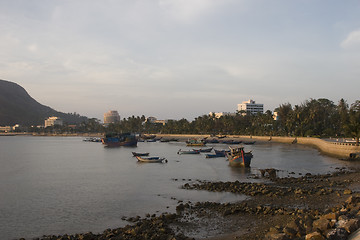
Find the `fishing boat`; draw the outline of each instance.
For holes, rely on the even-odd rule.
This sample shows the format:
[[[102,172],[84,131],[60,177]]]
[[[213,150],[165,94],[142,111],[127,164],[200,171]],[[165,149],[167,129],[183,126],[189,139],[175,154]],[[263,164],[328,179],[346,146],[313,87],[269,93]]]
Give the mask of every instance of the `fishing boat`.
[[[155,163],[167,162],[168,161],[164,158],[158,157],[147,157],[135,156],[139,162]]]
[[[244,147],[238,146],[240,147],[229,147],[231,152],[227,153],[227,157],[229,161],[229,165],[235,167],[250,167],[251,160],[253,156],[252,152],[246,152],[244,151]]]
[[[148,153],[144,153],[132,152],[133,156],[147,156],[150,154]]]
[[[213,148],[213,147],[209,148],[204,148],[206,149],[202,148],[198,149],[193,149],[194,151],[205,152],[211,152]]]
[[[130,133],[119,134],[117,133],[107,133],[104,138],[101,139],[102,143],[106,146],[104,147],[111,147],[130,146],[137,146],[137,140],[135,135]]]
[[[180,150],[176,153],[178,154],[200,154],[200,151],[196,150],[183,150],[179,149]]]
[[[255,144],[256,141],[244,141],[243,144],[247,145],[251,145]]]

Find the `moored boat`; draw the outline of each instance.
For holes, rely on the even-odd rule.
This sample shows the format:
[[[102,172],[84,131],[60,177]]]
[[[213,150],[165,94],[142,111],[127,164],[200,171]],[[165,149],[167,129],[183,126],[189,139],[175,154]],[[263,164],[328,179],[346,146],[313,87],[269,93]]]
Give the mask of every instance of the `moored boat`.
[[[144,153],[132,152],[133,156],[147,156],[150,154],[148,153]]]
[[[205,142],[204,140],[190,139],[186,141],[187,146],[205,146]]]
[[[243,144],[247,145],[251,145],[255,144],[256,141],[243,141]]]
[[[229,150],[218,150],[214,149],[216,155],[217,154],[219,156],[224,157],[227,155],[225,154],[231,151]]]
[[[253,158],[253,155],[251,151],[249,152],[245,152],[243,147],[239,146],[241,147],[228,147],[230,148],[230,152],[226,154],[229,161],[229,165],[235,167],[250,167],[252,156]]]
[[[205,152],[211,152],[213,148],[213,147],[209,148],[204,148],[206,149],[202,148],[198,149],[193,149],[194,151]]]
[[[166,162],[168,161],[165,158],[161,157],[147,157],[135,156],[139,162],[155,163]]]
[[[218,154],[217,153],[213,154],[207,154],[205,155],[207,159],[208,158],[213,158],[224,157],[226,156],[222,154]]]
[[[200,151],[196,150],[184,150],[178,149],[180,150],[176,153],[181,154],[200,154]]]
[[[107,147],[111,147],[130,146],[137,146],[137,140],[134,134],[128,133],[121,134],[115,133],[107,133],[104,138],[101,139],[103,144]]]

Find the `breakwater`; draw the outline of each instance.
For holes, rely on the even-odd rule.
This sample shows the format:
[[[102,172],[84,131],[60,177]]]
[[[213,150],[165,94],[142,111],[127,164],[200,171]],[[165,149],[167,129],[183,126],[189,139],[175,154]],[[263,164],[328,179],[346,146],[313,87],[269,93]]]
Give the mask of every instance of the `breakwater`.
[[[360,157],[360,146],[356,146],[352,144],[346,143],[331,142],[323,140],[318,138],[306,137],[290,137],[268,136],[258,136],[236,135],[228,135],[227,138],[228,139],[234,138],[242,140],[248,140],[268,142],[268,141],[289,144],[300,144],[305,145],[316,148],[324,154],[332,156],[341,158]],[[162,138],[171,137],[182,139],[185,140],[191,138],[199,138],[212,137],[209,135],[192,135],[170,134],[157,134],[158,137],[164,137]]]

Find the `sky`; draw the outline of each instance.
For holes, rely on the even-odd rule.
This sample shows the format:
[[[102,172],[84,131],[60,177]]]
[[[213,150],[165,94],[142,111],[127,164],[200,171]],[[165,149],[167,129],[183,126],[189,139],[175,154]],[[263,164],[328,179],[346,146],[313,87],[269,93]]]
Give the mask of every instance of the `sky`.
[[[192,119],[210,112],[235,112],[239,103],[251,99],[264,104],[264,110],[272,111],[282,104],[289,103],[294,106],[311,99],[326,98],[337,104],[342,97],[350,104],[360,99],[360,1],[314,0],[118,0],[1,0],[0,7],[0,79],[11,81],[23,86],[31,96],[42,104],[62,112],[78,114],[103,120],[103,114],[110,110],[117,110],[122,118],[133,116],[153,116],[159,119]]]

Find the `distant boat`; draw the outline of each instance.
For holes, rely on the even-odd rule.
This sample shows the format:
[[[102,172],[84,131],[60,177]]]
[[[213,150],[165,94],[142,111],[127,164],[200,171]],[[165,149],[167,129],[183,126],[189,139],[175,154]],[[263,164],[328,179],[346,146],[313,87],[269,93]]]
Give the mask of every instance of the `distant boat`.
[[[248,145],[256,144],[254,143],[257,141],[243,141],[243,144]]]
[[[190,139],[186,141],[187,146],[205,146],[205,144],[204,140]]]
[[[205,152],[211,152],[213,148],[213,147],[209,148],[203,149],[205,148],[197,149],[193,149],[194,151]]]
[[[229,165],[235,167],[250,167],[252,156],[253,158],[253,155],[250,150],[250,152],[246,152],[244,151],[244,147],[233,147],[235,148],[229,147],[230,148],[230,152],[226,154],[229,161]]]
[[[83,141],[88,142],[101,142],[102,141],[101,138],[95,137],[90,137],[83,139]]]
[[[227,155],[225,154],[231,151],[229,150],[218,150],[214,149],[216,155],[217,154],[219,156],[224,157]]]
[[[176,153],[181,154],[200,154],[200,151],[196,150],[181,150],[181,149]]]
[[[146,142],[156,142],[156,141],[155,137],[154,139],[147,139]]]
[[[220,154],[214,153],[216,154],[207,154],[205,155],[207,159],[208,158],[212,158],[225,157],[225,154]]]
[[[107,147],[111,147],[130,146],[137,146],[137,140],[134,134],[128,133],[121,134],[115,133],[107,133],[104,138],[101,139],[103,144]]]
[[[142,153],[132,152],[133,156],[147,156],[150,154],[148,153]]]
[[[168,161],[164,158],[156,157],[147,157],[135,156],[139,162],[155,163],[167,162]]]

